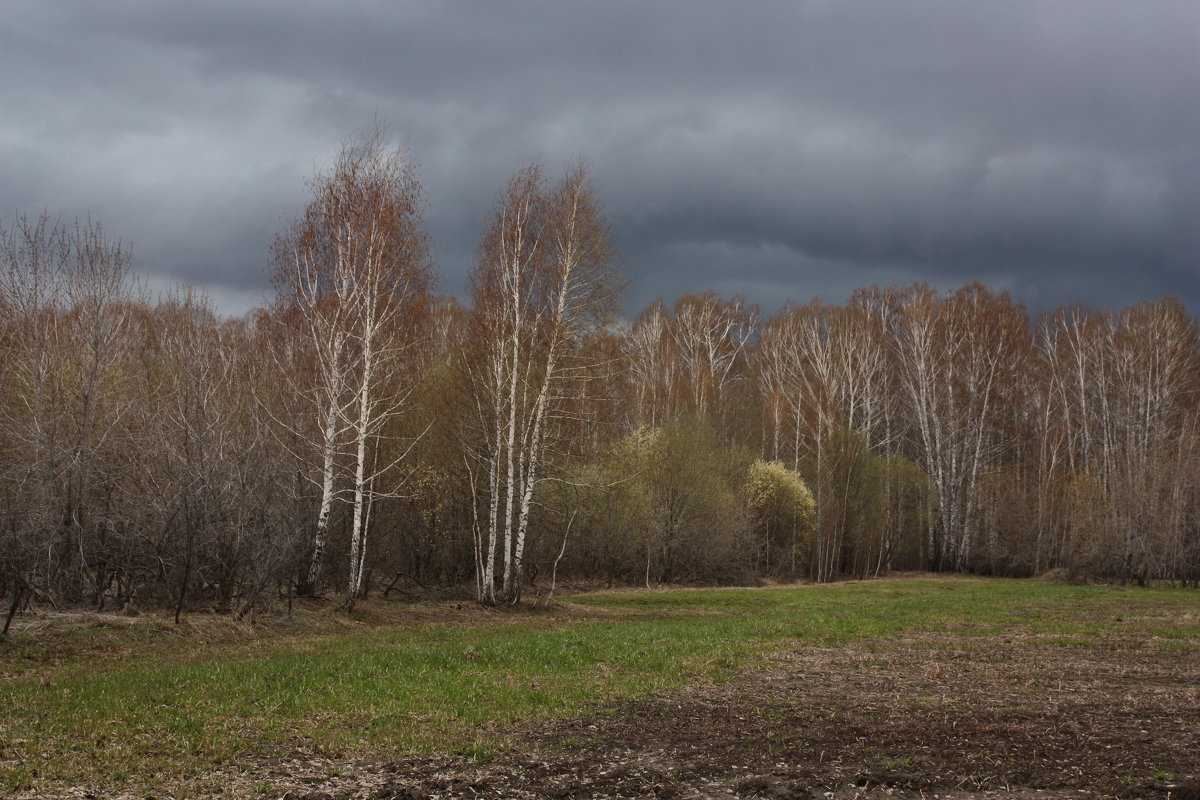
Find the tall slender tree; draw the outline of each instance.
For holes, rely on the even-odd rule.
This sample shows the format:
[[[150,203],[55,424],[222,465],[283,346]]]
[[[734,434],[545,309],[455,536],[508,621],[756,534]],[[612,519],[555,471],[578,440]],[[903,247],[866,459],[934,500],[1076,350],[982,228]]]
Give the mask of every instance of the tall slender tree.
[[[498,201],[480,247],[480,262],[472,277],[475,341],[470,365],[478,436],[472,455],[481,463],[486,530],[480,537],[480,600],[497,602],[497,586],[507,602],[519,602],[524,579],[524,562],[531,509],[537,484],[544,478],[547,457],[561,415],[567,413],[571,400],[585,393],[580,379],[588,372],[580,362],[584,336],[612,320],[620,287],[606,221],[584,165],[577,166],[556,186],[548,188],[538,163],[518,169]]]
[[[403,150],[389,147],[382,129],[345,144],[330,170],[309,180],[313,197],[302,216],[275,243],[275,278],[278,304],[298,310],[298,325],[316,366],[310,395],[319,433],[314,437],[304,429],[318,460],[320,494],[308,580],[316,578],[325,545],[332,502],[346,496],[351,506],[350,539],[345,607],[352,608],[362,589],[366,560],[366,537],[373,500],[390,492],[376,483],[394,463],[378,464],[376,446],[383,426],[406,408],[412,384],[411,374],[429,307],[430,268],[427,239],[422,226],[421,187]],[[349,462],[348,488],[337,487],[337,463],[344,448]]]

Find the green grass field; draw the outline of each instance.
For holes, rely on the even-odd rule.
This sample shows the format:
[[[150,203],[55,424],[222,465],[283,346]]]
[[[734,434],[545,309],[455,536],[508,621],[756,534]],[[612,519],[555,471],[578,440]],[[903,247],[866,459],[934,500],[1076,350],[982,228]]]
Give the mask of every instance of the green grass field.
[[[449,751],[480,755],[505,746],[505,729],[544,715],[577,715],[613,699],[666,690],[697,680],[722,680],[778,649],[799,645],[888,647],[887,641],[906,634],[949,633],[929,640],[931,646],[977,647],[990,637],[1033,636],[1052,646],[1087,647],[1130,636],[1162,647],[1200,649],[1200,594],[1192,590],[1107,588],[1030,581],[922,578],[783,588],[598,593],[564,599],[554,612],[469,613],[441,619],[407,619],[407,608],[393,605],[388,621],[239,635],[181,635],[163,621],[104,629],[19,630],[0,649],[0,793],[78,785],[147,787],[238,761],[240,755],[303,746],[345,756],[413,751]]]

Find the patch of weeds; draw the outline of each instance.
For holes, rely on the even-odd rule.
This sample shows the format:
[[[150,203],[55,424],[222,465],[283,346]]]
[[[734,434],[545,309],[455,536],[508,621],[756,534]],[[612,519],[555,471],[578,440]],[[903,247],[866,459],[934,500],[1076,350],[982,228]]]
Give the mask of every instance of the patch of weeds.
[[[956,631],[959,635],[974,637],[978,637],[993,636],[1002,634],[1006,631],[1003,627],[996,625],[991,626],[981,626],[969,627]]]
[[[478,744],[459,747],[453,750],[454,754],[460,756],[477,763],[486,763],[494,757],[495,751],[490,748]]]
[[[31,790],[34,785],[34,776],[25,764],[16,764],[0,768],[0,788],[12,793]]]
[[[1183,640],[1195,637],[1200,636],[1200,631],[1190,630],[1180,627],[1155,627],[1148,630],[1147,633],[1152,636],[1158,638],[1172,640]]]
[[[1157,642],[1158,646],[1165,649],[1188,651],[1195,650],[1200,650],[1200,645],[1192,641],[1184,640],[1177,640],[1174,639]]]
[[[767,721],[783,722],[789,717],[778,708],[763,707],[759,706],[751,709],[749,713],[756,718]]]

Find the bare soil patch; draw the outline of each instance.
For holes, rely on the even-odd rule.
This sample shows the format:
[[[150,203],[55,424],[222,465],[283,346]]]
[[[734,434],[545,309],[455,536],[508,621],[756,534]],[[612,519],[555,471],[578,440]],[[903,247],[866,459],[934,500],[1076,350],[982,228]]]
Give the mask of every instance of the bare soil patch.
[[[582,718],[544,722],[513,732],[514,749],[483,761],[457,755],[345,761],[304,752],[254,756],[236,770],[211,774],[186,784],[186,793],[313,800],[456,798],[663,798],[957,798],[1162,798],[1200,800],[1200,671],[1194,650],[1166,648],[1141,639],[1107,639],[1088,646],[1069,646],[1033,636],[977,639],[921,636],[870,647],[798,648],[732,681],[604,707]]]

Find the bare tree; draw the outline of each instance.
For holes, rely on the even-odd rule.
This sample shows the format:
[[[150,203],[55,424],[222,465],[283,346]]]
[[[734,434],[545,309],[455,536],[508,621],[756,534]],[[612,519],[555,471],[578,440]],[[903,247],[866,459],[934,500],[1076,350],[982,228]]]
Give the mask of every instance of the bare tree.
[[[53,602],[76,602],[96,589],[95,542],[109,526],[106,507],[97,497],[111,478],[112,453],[131,404],[125,387],[130,372],[124,365],[134,287],[128,273],[130,251],[91,221],[71,227],[43,216],[36,220],[19,217],[10,229],[0,229],[0,312],[3,316],[7,348],[3,378],[12,401],[0,408],[0,426],[11,459],[6,465],[6,536],[14,598],[34,591]]]
[[[758,332],[759,311],[757,306],[747,305],[741,296],[725,301],[711,291],[702,295],[683,295],[675,304],[672,333],[681,368],[682,377],[690,398],[691,409],[699,418],[709,420],[721,430],[726,427],[728,409],[722,403],[729,398],[732,386],[743,377],[742,371],[748,348]]]
[[[582,165],[571,171],[555,188],[547,188],[539,164],[519,169],[499,199],[480,248],[480,263],[473,276],[476,345],[470,366],[481,442],[473,454],[485,472],[486,534],[481,536],[481,601],[496,602],[497,557],[501,558],[503,597],[510,602],[520,601],[529,515],[557,418],[580,392],[579,345],[587,331],[608,323],[613,313],[618,285],[608,233],[595,192]]]
[[[1092,312],[1076,307],[1057,311],[1043,326],[1043,350],[1049,362],[1056,417],[1064,432],[1074,488],[1090,502],[1075,502],[1071,523],[1075,566],[1082,569],[1139,581],[1172,573],[1162,558],[1169,552],[1183,552],[1194,483],[1189,465],[1193,453],[1200,374],[1200,355],[1195,322],[1176,300],[1135,306],[1116,314]]]
[[[676,396],[679,364],[671,329],[671,316],[660,298],[654,302],[635,319],[626,336],[626,345],[635,395],[632,424],[634,428],[646,425],[658,427],[664,424],[677,405]]]
[[[1023,402],[1009,395],[1020,388],[1018,377],[1030,353],[1025,312],[1004,294],[995,294],[978,284],[970,284],[942,299],[926,287],[918,286],[900,300],[893,331],[897,345],[901,383],[913,415],[917,436],[918,462],[930,476],[938,493],[941,528],[941,565],[959,570],[969,567],[977,525],[977,485],[982,474],[994,465],[1007,444],[1002,422],[1005,410]]]
[[[318,436],[311,443],[320,460],[320,499],[308,580],[315,580],[324,548],[332,503],[341,494],[335,484],[339,448],[345,443],[352,464],[348,490],[352,513],[346,607],[351,609],[362,588],[366,561],[366,533],[373,501],[391,492],[377,482],[394,464],[376,461],[378,439],[384,426],[406,408],[412,384],[405,374],[411,370],[428,311],[430,270],[426,237],[421,226],[421,188],[403,151],[388,148],[380,130],[344,146],[329,172],[316,175],[309,183],[314,196],[302,217],[275,244],[275,277],[280,305],[296,308],[317,375],[310,389],[311,405],[318,419]]]

